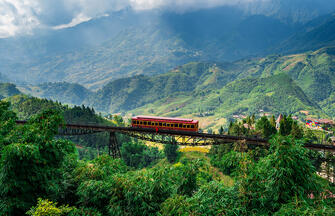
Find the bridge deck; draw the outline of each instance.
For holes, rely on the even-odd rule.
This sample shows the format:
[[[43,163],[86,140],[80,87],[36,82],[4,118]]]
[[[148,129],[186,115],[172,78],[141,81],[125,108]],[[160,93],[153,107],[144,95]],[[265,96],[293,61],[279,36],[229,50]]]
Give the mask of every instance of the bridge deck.
[[[72,129],[76,129],[97,132],[111,132],[115,133],[116,132],[128,134],[132,134],[136,133],[139,134],[160,135],[165,136],[169,136],[190,137],[205,140],[209,139],[213,141],[209,143],[205,143],[205,145],[209,145],[236,142],[240,141],[244,142],[248,144],[259,145],[269,145],[268,141],[260,138],[246,137],[235,136],[214,134],[202,133],[183,131],[167,130],[163,130],[159,129],[157,132],[155,129],[147,128],[125,127],[105,126],[101,125],[79,124],[67,124],[62,127]],[[335,146],[330,145],[314,144],[305,144],[305,147],[312,149],[320,150],[335,151]],[[17,121],[17,124],[25,124],[27,121]],[[141,136],[135,136],[141,140]],[[148,140],[143,137],[143,139]]]

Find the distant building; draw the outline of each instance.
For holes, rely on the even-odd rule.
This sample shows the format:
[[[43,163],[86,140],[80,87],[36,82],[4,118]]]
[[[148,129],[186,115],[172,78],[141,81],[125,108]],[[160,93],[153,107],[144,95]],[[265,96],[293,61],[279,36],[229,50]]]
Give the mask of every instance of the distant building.
[[[330,128],[335,126],[335,124],[333,120],[327,119],[319,119],[307,118],[306,121],[306,126],[312,129],[327,130],[331,129]]]
[[[309,111],[301,110],[300,113],[307,115],[309,115]]]
[[[277,119],[276,122],[276,129],[279,130],[280,126],[280,122],[283,118],[283,116],[284,115],[280,114]]]
[[[244,126],[244,128],[252,130],[256,129],[254,127],[246,123],[242,125]]]

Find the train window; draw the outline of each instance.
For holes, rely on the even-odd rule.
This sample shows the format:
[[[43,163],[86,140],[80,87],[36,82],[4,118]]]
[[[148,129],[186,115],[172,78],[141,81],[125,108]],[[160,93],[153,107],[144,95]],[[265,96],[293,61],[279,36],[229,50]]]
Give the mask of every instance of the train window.
[[[190,128],[190,125],[187,125],[187,128]]]
[[[194,128],[194,125],[191,125],[191,128]]]
[[[166,126],[166,123],[163,123],[163,126]]]
[[[170,124],[167,124],[167,127],[170,127]]]
[[[147,125],[147,123],[148,122],[144,121],[144,125]]]
[[[162,126],[162,123],[160,121],[159,126]]]
[[[182,128],[182,124],[179,124],[179,128]]]
[[[178,124],[174,124],[174,127],[178,127]]]

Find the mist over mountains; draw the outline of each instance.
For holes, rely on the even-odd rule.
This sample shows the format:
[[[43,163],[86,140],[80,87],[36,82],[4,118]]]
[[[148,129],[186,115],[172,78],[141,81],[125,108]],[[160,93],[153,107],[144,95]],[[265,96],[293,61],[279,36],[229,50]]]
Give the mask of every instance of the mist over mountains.
[[[0,72],[15,82],[22,83],[35,83],[66,81],[82,84],[91,89],[96,89],[113,80],[138,74],[157,74],[166,72],[177,66],[193,61],[223,62],[276,53],[298,52],[319,48],[330,44],[334,41],[332,29],[326,27],[334,21],[334,17],[330,15],[324,15],[335,9],[335,4],[330,1],[300,1],[272,0],[262,1],[241,2],[237,4],[195,10],[173,11],[172,9],[134,10],[130,7],[109,13],[109,15],[97,17],[73,27],[56,30],[36,30],[34,35],[13,37],[0,40]],[[322,34],[315,39],[315,34]],[[319,18],[320,14],[326,17]]]

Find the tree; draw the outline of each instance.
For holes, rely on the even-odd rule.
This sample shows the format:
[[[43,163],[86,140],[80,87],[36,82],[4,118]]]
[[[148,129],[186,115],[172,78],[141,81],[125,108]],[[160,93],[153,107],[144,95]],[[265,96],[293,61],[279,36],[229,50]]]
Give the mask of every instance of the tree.
[[[270,124],[274,127],[276,128],[276,120],[274,115],[272,115],[270,119]]]
[[[294,138],[299,139],[303,138],[303,131],[301,127],[299,126],[297,121],[293,121],[292,125],[291,134]]]
[[[17,120],[17,117],[15,113],[9,110],[10,105],[8,102],[0,101],[0,153],[2,149],[2,148],[7,145],[11,143],[11,139],[12,139],[11,135],[11,131],[13,131],[16,126],[16,124],[15,120]]]
[[[32,207],[27,213],[28,215],[33,216],[64,216],[71,212],[71,211],[75,209],[67,206],[61,206],[57,207],[57,203],[55,203],[46,199],[46,200],[40,199],[39,197],[38,202],[36,207]]]
[[[140,142],[132,141],[128,142],[126,142],[122,144],[121,149],[120,148],[122,158],[126,164],[127,165],[136,168],[141,168],[149,166],[151,164],[161,158],[162,158],[162,155],[160,151],[158,151],[158,148],[154,147],[149,147]]]
[[[262,159],[248,168],[248,175],[241,183],[241,190],[245,192],[244,196],[248,201],[249,209],[256,209],[262,207],[271,212],[277,211],[281,205],[288,203],[294,198],[304,199],[308,199],[308,195],[312,192],[319,195],[321,186],[317,183],[317,179],[315,175],[315,170],[308,156],[308,150],[302,146],[299,142],[290,136],[285,137],[277,135],[271,141],[271,154]]]
[[[248,135],[249,131],[249,129],[245,128],[243,124],[241,123],[243,122],[234,122],[236,123],[231,123],[230,127],[229,128],[228,133],[229,135],[242,136]]]
[[[286,136],[290,134],[291,134],[292,129],[293,119],[289,116],[284,115],[282,120],[280,122],[280,128],[279,132],[282,136]]]
[[[167,159],[170,163],[174,163],[176,160],[178,156],[178,150],[179,146],[177,145],[175,141],[173,141],[169,144],[164,145],[164,151],[165,155],[167,158]]]
[[[265,138],[269,138],[277,132],[275,127],[271,125],[271,124],[267,117],[265,116],[262,117],[257,121],[256,126],[256,130],[259,130]]]
[[[218,129],[220,130],[217,132],[221,135],[225,134],[224,133],[224,130],[222,126]]]
[[[60,196],[63,190],[63,181],[64,177],[62,173],[65,159],[68,155],[75,153],[75,147],[71,142],[62,140],[54,140],[53,138],[58,132],[59,125],[63,124],[63,119],[58,111],[49,110],[41,113],[33,118],[23,127],[16,127],[12,130],[11,135],[10,143],[3,148],[1,152],[0,179],[0,215],[22,215],[34,204],[38,197],[49,197],[54,199]]]

